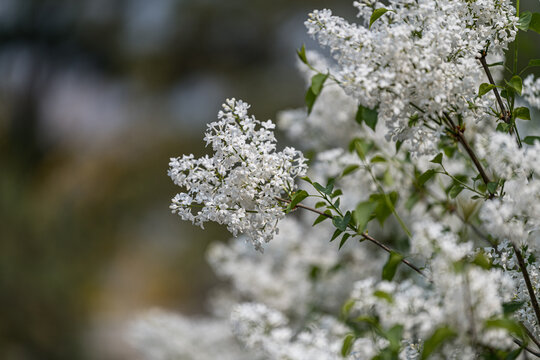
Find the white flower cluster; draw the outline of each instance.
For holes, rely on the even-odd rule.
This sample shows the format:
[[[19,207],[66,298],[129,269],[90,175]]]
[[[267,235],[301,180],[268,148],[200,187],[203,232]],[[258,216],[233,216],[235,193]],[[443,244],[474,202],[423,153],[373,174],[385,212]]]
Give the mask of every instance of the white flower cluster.
[[[500,133],[495,133],[487,138],[481,138],[478,147],[478,153],[486,159],[490,167],[499,178],[505,181],[503,195],[486,202],[481,210],[480,215],[484,223],[485,228],[502,240],[509,240],[519,245],[529,245],[540,251],[540,180],[538,176],[540,172],[540,142],[536,142],[533,146],[528,146],[520,149],[511,135]]]
[[[523,90],[522,94],[525,100],[532,106],[540,110],[540,78],[534,78],[534,75],[531,74],[524,79],[523,80]]]
[[[262,249],[262,245],[270,240],[277,231],[277,221],[284,217],[283,206],[277,199],[284,193],[291,193],[295,188],[295,178],[304,175],[306,170],[305,160],[301,152],[289,147],[280,152],[276,151],[276,140],[272,131],[275,126],[270,120],[262,122],[247,114],[249,105],[242,101],[233,98],[226,101],[218,115],[218,121],[209,124],[204,140],[215,151],[212,157],[206,156],[196,159],[191,155],[171,159],[168,174],[177,185],[187,190],[178,194],[172,200],[171,209],[185,220],[189,220],[202,227],[207,220],[227,225],[228,230],[234,235],[246,234],[257,249]]]
[[[389,129],[388,137],[394,140],[412,140],[413,152],[420,154],[432,152],[442,129],[436,125],[443,112],[456,113],[469,122],[473,117],[470,108],[470,102],[475,100],[478,85],[486,80],[476,57],[489,45],[490,54],[499,55],[515,37],[517,20],[514,8],[508,0],[481,0],[469,2],[455,0],[435,1],[391,0],[388,6],[378,1],[366,0],[354,3],[364,21],[363,26],[349,23],[340,17],[333,16],[330,10],[314,11],[306,23],[309,33],[316,37],[321,44],[330,48],[341,69],[334,75],[348,94],[352,95],[360,104],[370,108],[378,107],[379,119],[385,121]],[[387,8],[387,12],[372,24],[368,22],[374,9]]]

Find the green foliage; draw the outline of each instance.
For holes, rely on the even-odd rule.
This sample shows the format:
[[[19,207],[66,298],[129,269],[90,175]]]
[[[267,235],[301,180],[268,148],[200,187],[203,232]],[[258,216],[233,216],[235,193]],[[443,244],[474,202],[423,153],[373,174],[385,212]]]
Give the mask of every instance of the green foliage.
[[[369,29],[370,29],[373,23],[383,15],[387,12],[393,10],[391,10],[384,8],[379,8],[374,10],[370,18],[369,25]]]
[[[286,213],[288,213],[297,206],[296,205],[309,196],[309,195],[305,190],[301,190],[295,193],[294,193],[292,197],[290,202],[285,210]]]
[[[540,13],[533,13],[529,25],[529,29],[530,29],[538,33],[540,33]]]
[[[341,354],[344,358],[345,357],[349,355],[353,345],[356,338],[354,334],[349,334],[345,337],[341,350]]]
[[[520,14],[519,19],[517,25],[518,29],[525,31],[527,31],[529,29],[529,25],[532,19],[532,13],[529,11],[525,11],[521,13]]]
[[[377,290],[372,294],[376,297],[382,299],[388,302],[389,303],[393,303],[394,301],[394,300],[391,294],[387,292],[379,290]]]
[[[301,48],[297,50],[297,54],[300,59],[304,64],[308,65],[308,62],[305,51],[305,45],[303,44]]]
[[[523,329],[519,323],[515,320],[508,318],[500,318],[496,319],[490,319],[486,321],[485,326],[487,328],[494,328],[503,329],[507,331],[511,334],[521,339],[525,339],[525,334]]]
[[[353,218],[357,227],[359,233],[364,231],[369,221],[373,218],[375,209],[377,208],[378,202],[366,201],[358,204],[353,212]]]
[[[529,109],[526,107],[516,107],[513,112],[514,118],[517,118],[525,120],[531,120],[530,113]]]
[[[509,80],[511,81],[507,81],[507,89],[509,88],[516,92],[519,95],[523,94],[522,93],[522,80],[520,76],[515,75]]]
[[[440,153],[439,154],[435,156],[432,160],[429,161],[432,163],[441,164],[442,166],[442,161],[443,155],[444,154]]]
[[[447,327],[441,327],[436,329],[432,335],[424,342],[424,346],[422,351],[421,358],[422,360],[426,359],[435,351],[445,342],[453,338],[457,335],[455,331]]]
[[[378,118],[378,113],[376,109],[370,109],[359,104],[355,119],[357,123],[361,125],[363,121],[364,122],[373,130],[375,130]]]
[[[540,136],[527,136],[521,141],[529,145],[533,145],[535,141],[540,141]]]
[[[432,169],[429,169],[417,177],[418,183],[421,187],[423,185],[429,180],[437,173],[436,170]]]
[[[316,100],[318,97],[322,89],[325,82],[329,76],[329,74],[323,74],[319,73],[314,75],[311,79],[311,87],[307,90],[305,98],[306,103],[308,110],[308,114],[310,114],[312,110]]]
[[[496,87],[495,85],[487,83],[482,83],[479,88],[478,92],[478,96],[482,97],[484,95]]]
[[[392,280],[395,275],[398,266],[403,259],[403,256],[395,252],[390,252],[388,259],[382,270],[382,279],[388,281],[392,281]]]
[[[503,307],[504,316],[505,315],[510,315],[521,308],[525,303],[524,301],[510,301],[512,302],[503,303],[502,307]]]

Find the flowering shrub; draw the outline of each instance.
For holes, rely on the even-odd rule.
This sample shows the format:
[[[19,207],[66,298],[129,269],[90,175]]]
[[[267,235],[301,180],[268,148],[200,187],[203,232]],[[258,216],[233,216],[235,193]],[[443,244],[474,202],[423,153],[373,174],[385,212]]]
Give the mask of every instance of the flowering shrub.
[[[196,160],[192,155],[171,159],[169,176],[184,190],[173,198],[171,211],[199,226],[210,220],[226,225],[235,238],[228,244],[217,243],[208,250],[208,259],[217,274],[232,286],[217,290],[212,302],[215,318],[199,320],[153,312],[136,320],[128,333],[133,345],[149,359],[182,358],[214,359],[218,345],[220,358],[280,359],[478,359],[508,359],[540,357],[540,266],[540,137],[534,135],[535,123],[525,129],[521,122],[531,120],[540,106],[540,80],[531,73],[523,80],[521,75],[540,65],[540,59],[530,60],[526,68],[517,69],[517,51],[506,52],[521,30],[540,33],[540,13],[520,12],[506,0],[392,0],[388,4],[367,0],[355,3],[361,24],[353,24],[333,15],[330,10],[313,11],[306,23],[309,32],[333,55],[335,62],[301,48],[297,53],[307,82],[306,109],[287,110],[278,114],[278,124],[300,148],[316,151],[308,171],[302,152],[289,148],[277,152],[272,121],[262,122],[247,114],[248,104],[228,99],[216,122],[210,124],[204,140],[215,153]],[[206,339],[177,344],[180,338]],[[267,252],[255,252],[245,241]],[[230,323],[230,333],[222,334],[226,323]],[[221,330],[219,337],[210,327]]]

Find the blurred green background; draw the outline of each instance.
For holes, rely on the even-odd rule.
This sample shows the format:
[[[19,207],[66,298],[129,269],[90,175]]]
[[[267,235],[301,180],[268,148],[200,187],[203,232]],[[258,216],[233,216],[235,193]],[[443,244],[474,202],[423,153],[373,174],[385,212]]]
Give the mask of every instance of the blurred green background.
[[[260,119],[274,118],[279,109],[303,106],[304,83],[297,72],[295,50],[303,43],[314,50],[317,46],[306,37],[303,22],[313,8],[331,7],[337,14],[353,19],[356,13],[351,0],[276,0],[272,1],[252,0],[0,0],[0,359],[124,359],[122,347],[109,340],[120,324],[138,311],[157,306],[193,314],[206,312],[204,298],[216,280],[203,259],[207,242],[230,237],[220,228],[211,225],[205,232],[169,213],[169,200],[178,191],[167,176],[168,158],[186,153],[204,154],[202,138],[206,123],[213,121],[225,97],[238,97],[252,104],[253,113]]]

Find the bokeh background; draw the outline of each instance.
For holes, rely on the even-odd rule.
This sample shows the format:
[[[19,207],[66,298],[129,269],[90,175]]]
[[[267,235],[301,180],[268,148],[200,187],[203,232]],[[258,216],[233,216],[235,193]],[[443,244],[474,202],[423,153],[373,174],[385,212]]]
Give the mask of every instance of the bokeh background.
[[[303,24],[308,12],[315,8],[331,7],[338,14],[353,20],[355,13],[350,0],[151,0],[0,0],[0,359],[117,359],[130,358],[114,335],[126,320],[149,307],[160,307],[189,314],[206,313],[205,299],[216,280],[204,260],[205,247],[211,241],[228,239],[228,233],[215,225],[203,231],[169,213],[169,200],[178,191],[166,175],[168,158],[186,153],[204,154],[202,135],[207,122],[213,121],[225,97],[238,97],[250,103],[258,119],[275,118],[276,111],[303,105],[305,83],[297,73],[295,49],[306,43],[307,48],[317,48],[306,36]],[[523,52],[530,56],[534,45],[523,40]]]

